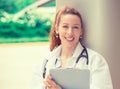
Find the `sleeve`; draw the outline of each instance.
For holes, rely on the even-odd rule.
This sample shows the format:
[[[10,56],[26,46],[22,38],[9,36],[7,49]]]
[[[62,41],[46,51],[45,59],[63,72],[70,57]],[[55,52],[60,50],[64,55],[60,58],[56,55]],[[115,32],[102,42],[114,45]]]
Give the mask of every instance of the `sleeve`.
[[[91,88],[89,89],[113,89],[111,77],[108,65],[104,58],[100,55],[96,55],[95,57],[94,55],[94,62],[92,67],[91,78]]]
[[[30,89],[45,89],[44,78],[43,79],[44,68],[46,64],[47,60],[43,60],[40,64],[35,67],[34,70],[32,82],[32,88]]]

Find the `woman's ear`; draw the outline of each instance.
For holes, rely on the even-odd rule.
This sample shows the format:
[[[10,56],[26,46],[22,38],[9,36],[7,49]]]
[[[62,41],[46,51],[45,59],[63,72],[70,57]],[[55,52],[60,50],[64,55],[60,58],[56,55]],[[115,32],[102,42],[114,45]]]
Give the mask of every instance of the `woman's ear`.
[[[58,30],[57,29],[55,30],[56,34],[58,34]]]
[[[58,28],[59,27],[55,26],[55,33],[58,34]]]
[[[56,38],[59,38],[59,34],[57,30],[54,31],[55,33]]]
[[[81,27],[81,34],[79,35],[83,35],[83,29]]]
[[[55,25],[55,32],[58,33],[58,27],[59,26]]]
[[[83,29],[81,27],[80,38],[80,39],[83,38]]]

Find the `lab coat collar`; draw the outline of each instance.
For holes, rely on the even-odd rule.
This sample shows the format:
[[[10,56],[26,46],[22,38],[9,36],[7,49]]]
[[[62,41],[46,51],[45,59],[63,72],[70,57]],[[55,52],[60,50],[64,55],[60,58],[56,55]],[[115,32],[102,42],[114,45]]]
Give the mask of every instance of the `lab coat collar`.
[[[73,57],[72,55],[73,58],[77,58],[81,52],[82,52],[83,48],[80,42],[79,42],[76,47],[73,53]]]

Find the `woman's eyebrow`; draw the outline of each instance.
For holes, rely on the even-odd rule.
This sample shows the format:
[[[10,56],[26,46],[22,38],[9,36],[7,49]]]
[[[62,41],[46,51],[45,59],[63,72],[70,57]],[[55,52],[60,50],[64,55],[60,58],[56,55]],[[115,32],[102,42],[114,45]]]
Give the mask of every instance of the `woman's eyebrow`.
[[[80,24],[73,24],[76,26],[80,26]]]
[[[61,23],[64,25],[68,25],[68,23]]]
[[[69,23],[68,23],[63,22],[63,23],[60,24],[64,25],[69,25]],[[80,26],[80,24],[73,24],[73,26]]]

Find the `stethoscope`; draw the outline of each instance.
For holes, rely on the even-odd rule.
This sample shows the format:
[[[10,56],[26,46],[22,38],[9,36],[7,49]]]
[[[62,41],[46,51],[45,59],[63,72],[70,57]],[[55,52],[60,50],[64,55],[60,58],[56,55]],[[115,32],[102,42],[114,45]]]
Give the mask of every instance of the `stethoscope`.
[[[85,46],[83,46],[83,49],[79,56],[78,56],[76,61],[75,64],[74,69],[75,67],[81,58],[84,57],[86,60],[86,65],[90,64],[89,63],[89,61],[88,52]],[[46,65],[48,61],[47,59],[46,62],[44,64],[43,74],[43,78],[45,78],[46,72]],[[55,65],[57,63],[57,59],[56,58]]]

